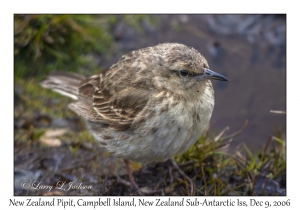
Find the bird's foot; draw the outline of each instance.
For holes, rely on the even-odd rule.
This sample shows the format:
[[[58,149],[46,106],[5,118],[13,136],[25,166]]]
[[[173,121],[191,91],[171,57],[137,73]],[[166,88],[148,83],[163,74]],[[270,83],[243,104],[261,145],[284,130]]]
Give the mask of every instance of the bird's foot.
[[[128,187],[131,187],[133,191],[134,195],[142,196],[144,195],[140,190],[137,184],[134,181],[134,184],[131,183],[121,178],[120,176],[116,175],[117,179],[117,183],[124,185]]]
[[[133,185],[129,182],[121,178],[120,176],[116,175],[115,175],[117,178],[117,183],[124,185],[128,187],[131,187],[134,193],[134,195],[140,196],[149,195],[155,195],[159,194],[163,196],[165,195],[163,189],[153,190],[152,190],[148,187],[139,188],[136,184],[136,186],[131,186]]]
[[[187,180],[189,181],[191,190],[190,193],[190,195],[193,195],[194,191],[194,185],[193,180],[184,173],[173,159],[169,159],[169,161],[172,165],[180,174],[182,176]],[[169,178],[172,180],[173,180],[173,176],[172,176],[170,168],[169,167],[169,172],[171,177]]]

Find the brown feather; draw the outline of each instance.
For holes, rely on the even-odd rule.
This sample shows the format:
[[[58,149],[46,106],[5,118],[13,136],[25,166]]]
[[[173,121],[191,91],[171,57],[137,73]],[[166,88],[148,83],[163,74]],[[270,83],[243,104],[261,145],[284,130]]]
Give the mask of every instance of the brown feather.
[[[94,76],[81,82],[79,86],[78,97],[78,101],[71,104],[69,107],[74,111],[88,120],[96,122],[101,122],[105,124],[109,125],[109,127],[115,130],[122,130],[130,128],[133,121],[138,114],[146,105],[149,99],[150,91],[141,89],[131,88],[125,88],[126,84],[124,86],[120,85],[118,88],[114,88],[112,81],[106,80],[108,78],[102,79],[107,76],[106,72]]]

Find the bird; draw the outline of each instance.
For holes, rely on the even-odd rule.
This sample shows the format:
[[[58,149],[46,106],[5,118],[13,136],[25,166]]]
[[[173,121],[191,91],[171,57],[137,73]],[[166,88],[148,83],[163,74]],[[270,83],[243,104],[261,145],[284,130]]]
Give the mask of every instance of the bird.
[[[134,178],[130,166],[130,161],[136,161],[145,164],[153,162],[163,162],[171,158],[175,155],[181,154],[188,150],[201,136],[209,124],[214,106],[214,92],[211,80],[229,81],[226,77],[210,69],[207,61],[201,53],[192,47],[177,43],[162,43],[157,45],[136,50],[124,55],[108,69],[87,78],[77,74],[64,71],[54,71],[40,84],[44,87],[75,99],[68,107],[84,119],[90,131],[101,146],[117,157],[123,158],[132,188],[137,194],[142,195]]]

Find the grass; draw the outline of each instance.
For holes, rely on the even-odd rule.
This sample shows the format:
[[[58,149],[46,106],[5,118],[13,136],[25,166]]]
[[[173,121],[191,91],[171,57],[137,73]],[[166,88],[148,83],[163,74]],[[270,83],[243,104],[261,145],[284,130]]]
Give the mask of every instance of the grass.
[[[224,129],[218,136],[208,136],[205,133],[185,154],[176,157],[176,161],[182,163],[193,162],[185,169],[194,175],[193,179],[201,181],[203,185],[197,189],[196,195],[226,195],[230,194],[235,195],[265,195],[269,193],[255,191],[255,182],[257,178],[261,176],[276,180],[285,184],[285,180],[282,180],[286,170],[286,146],[284,136],[281,132],[277,133],[278,136],[271,136],[266,142],[262,150],[254,153],[245,145],[243,145],[242,149],[231,154],[226,151],[226,148],[234,136],[246,128],[247,122],[246,122],[242,130],[232,135],[224,136],[224,132],[228,129]],[[198,173],[193,173],[191,172],[197,168],[199,169]],[[188,187],[188,181],[183,183]],[[267,178],[266,180],[265,186],[267,186]]]
[[[141,26],[141,22],[147,22],[153,25],[158,24],[159,20],[155,16],[147,15],[80,15],[66,14],[68,15],[58,14],[53,15],[47,14],[43,15],[29,14],[25,15],[19,14],[14,14],[14,70],[15,78],[22,78],[26,77],[46,75],[51,71],[61,69],[76,72],[94,72],[99,71],[99,56],[106,57],[111,55],[107,52],[112,52],[114,48],[114,30],[118,22],[123,21],[130,27],[131,27],[141,34],[144,32]]]

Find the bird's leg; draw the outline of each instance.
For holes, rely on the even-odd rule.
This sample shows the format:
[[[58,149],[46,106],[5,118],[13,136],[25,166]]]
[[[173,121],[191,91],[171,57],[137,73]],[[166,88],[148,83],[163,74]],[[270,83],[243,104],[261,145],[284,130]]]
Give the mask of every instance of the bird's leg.
[[[181,175],[182,176],[190,182],[191,190],[191,195],[193,195],[193,190],[194,192],[193,186],[194,184],[191,178],[186,175],[180,168],[175,161],[171,158],[170,160],[169,158],[169,160],[174,167]]]
[[[159,194],[164,195],[164,191],[162,189],[156,190],[151,190],[151,189],[147,187],[143,188],[140,190],[137,184],[134,179],[130,166],[130,162],[128,160],[124,160],[124,161],[129,178],[130,182],[127,181],[121,178],[117,175],[115,175],[117,178],[117,182],[121,184],[130,187],[130,185],[135,194],[142,196],[145,195],[152,195]]]
[[[128,160],[124,160],[125,165],[129,178],[131,185],[132,188],[134,192],[135,192],[139,195],[143,195],[144,194],[140,192],[142,191],[140,191],[138,186],[134,179],[131,168],[130,167],[129,161]]]
[[[168,163],[168,168],[170,179],[170,184],[173,184],[174,179],[172,173],[172,165],[171,164],[173,163],[169,164]]]

